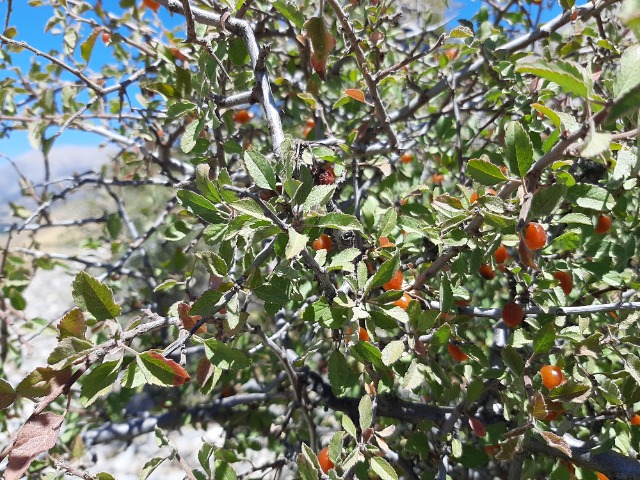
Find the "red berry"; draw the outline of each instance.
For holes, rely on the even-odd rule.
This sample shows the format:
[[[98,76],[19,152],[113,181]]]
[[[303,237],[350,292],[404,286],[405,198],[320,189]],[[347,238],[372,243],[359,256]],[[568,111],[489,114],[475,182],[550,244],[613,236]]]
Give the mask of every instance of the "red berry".
[[[562,370],[558,367],[554,365],[544,365],[540,370],[543,385],[549,389],[553,388],[561,384],[563,380],[563,375]]]
[[[325,234],[321,234],[317,239],[312,242],[312,246],[314,250],[319,251],[317,250],[326,249],[327,253],[331,252],[333,247],[331,238]]]
[[[611,219],[607,215],[601,214],[597,218],[596,225],[594,231],[598,234],[605,234],[610,229],[611,225]]]
[[[411,300],[411,297],[406,293],[404,293],[402,297],[394,302],[393,304],[403,309],[404,310],[406,310]]]
[[[328,447],[324,447],[318,454],[318,460],[322,470],[326,475],[329,470],[333,469],[335,465],[329,458]]]
[[[507,260],[508,254],[506,247],[504,245],[500,245],[496,250],[494,253],[494,258],[496,262],[496,263],[501,264],[505,262]]]
[[[545,246],[547,237],[546,232],[543,226],[534,222],[528,224],[525,230],[525,242],[528,248],[535,251],[540,249]]]
[[[480,275],[484,278],[488,280],[492,280],[495,276],[495,273],[493,269],[487,264],[482,264],[479,270]]]
[[[565,295],[569,295],[573,288],[573,280],[571,275],[567,272],[561,271],[553,273],[553,277],[558,280],[563,291]]]
[[[511,302],[506,304],[503,308],[502,314],[502,318],[504,322],[507,326],[511,328],[515,328],[521,324],[525,316],[524,311],[521,306],[514,302]]]

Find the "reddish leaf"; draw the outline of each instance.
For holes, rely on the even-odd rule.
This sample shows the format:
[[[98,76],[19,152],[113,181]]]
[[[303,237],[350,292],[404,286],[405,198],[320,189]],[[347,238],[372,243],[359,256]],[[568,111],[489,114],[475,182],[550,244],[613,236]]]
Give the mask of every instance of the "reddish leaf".
[[[179,318],[183,325],[186,330],[190,331],[195,325],[202,317],[199,315],[190,316],[189,313],[192,307],[184,303],[180,303],[178,306],[178,310]],[[206,333],[206,325],[202,325],[193,333]]]
[[[57,442],[60,432],[60,427],[65,417],[51,412],[47,412],[42,414],[32,416],[22,427],[18,433],[14,444],[11,448],[9,460],[4,478],[6,480],[18,480],[27,469],[36,457],[54,447]]]
[[[344,93],[351,98],[352,98],[363,103],[367,103],[365,100],[365,96],[363,92],[361,90],[357,89],[346,89]]]
[[[186,370],[174,361],[170,359],[165,358],[162,354],[155,352],[148,352],[148,356],[153,359],[157,361],[161,362],[173,372],[173,379],[172,386],[179,386],[190,380],[190,377]]]
[[[329,31],[321,18],[317,17],[313,17],[305,22],[304,27],[304,37],[310,40],[311,46],[311,51],[310,62],[312,66],[321,78],[326,80],[326,65],[329,54],[336,44],[336,41]]]
[[[199,386],[203,387],[213,374],[213,366],[209,360],[204,356],[200,360],[197,367],[196,374],[196,380]]]
[[[68,383],[72,376],[72,371],[70,366],[58,372],[49,382],[50,388],[49,393],[39,402],[34,413],[41,413],[47,406],[58,398],[64,391]]]
[[[481,420],[478,419],[474,417],[468,417],[468,421],[473,431],[478,437],[482,438],[486,436],[487,432],[485,427]]]
[[[547,431],[539,431],[540,435],[544,438],[548,445],[555,448],[559,450],[569,457],[572,458],[572,452],[570,448],[568,443],[561,437],[551,432]]]
[[[76,307],[65,314],[58,325],[59,335],[59,339],[61,340],[68,337],[84,338],[87,326],[84,316],[81,310]]]

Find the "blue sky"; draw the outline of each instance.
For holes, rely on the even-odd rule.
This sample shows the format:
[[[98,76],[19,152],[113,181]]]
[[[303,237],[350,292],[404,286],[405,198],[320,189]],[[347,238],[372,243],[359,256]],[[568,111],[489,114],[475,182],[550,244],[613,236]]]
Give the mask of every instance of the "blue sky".
[[[48,7],[30,7],[26,0],[13,1],[13,10],[11,18],[11,25],[16,26],[18,30],[17,40],[24,40],[36,48],[47,51],[53,46],[58,48],[62,41],[61,36],[53,36],[49,33],[44,33],[44,27],[51,15],[52,10]],[[449,22],[446,28],[450,29],[456,26],[458,18],[468,19],[472,17],[484,3],[480,0],[450,0],[451,7],[448,18],[456,18]],[[14,158],[19,155],[32,150],[25,132],[14,132],[10,139],[0,139],[0,153]],[[94,134],[68,130],[56,141],[55,147],[73,145],[85,146],[98,144],[102,139]],[[98,40],[89,66],[98,71],[100,65],[100,59],[107,56],[107,48]],[[28,68],[32,54],[26,51],[20,54],[12,54],[15,64],[24,68]],[[103,9],[117,14],[121,9],[117,0],[103,0]],[[164,22],[176,25],[181,21],[178,17],[172,19],[167,11],[161,7],[160,14]],[[557,15],[559,9],[554,1],[555,8],[546,7],[543,11],[543,18],[547,19]],[[7,2],[0,2],[0,19],[4,20],[7,6]],[[0,71],[0,80],[7,74]],[[534,13],[539,8],[535,6],[531,7]],[[152,15],[151,11],[145,11],[144,15]],[[54,131],[50,129],[49,134]]]

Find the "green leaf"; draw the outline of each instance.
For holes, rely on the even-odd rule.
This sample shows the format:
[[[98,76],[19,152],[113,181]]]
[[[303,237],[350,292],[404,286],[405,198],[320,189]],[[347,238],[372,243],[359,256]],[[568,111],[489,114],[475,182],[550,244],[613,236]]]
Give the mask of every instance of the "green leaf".
[[[587,225],[591,226],[593,222],[589,217],[583,214],[579,213],[568,213],[558,220],[558,223],[577,224]]]
[[[358,380],[358,376],[348,364],[342,353],[336,349],[330,356],[328,362],[328,375],[330,384],[334,392],[339,396],[346,394],[349,390],[357,385]]]
[[[372,401],[369,395],[364,395],[361,399],[359,403],[358,409],[359,417],[359,424],[362,431],[370,427],[373,419],[373,406]]]
[[[254,200],[250,198],[246,198],[241,200],[235,201],[229,204],[232,208],[242,213],[244,213],[256,219],[271,222],[271,221],[265,214],[260,205],[257,204]],[[265,204],[268,208],[270,204]]]
[[[304,201],[303,208],[304,212],[308,212],[319,207],[326,205],[331,199],[335,191],[336,187],[335,185],[316,185],[318,186],[313,186],[311,190]]]
[[[524,361],[518,352],[514,347],[510,345],[506,345],[503,349],[502,353],[502,357],[505,364],[508,368],[512,371],[516,378],[521,378],[524,374]]]
[[[88,64],[92,54],[95,44],[97,38],[101,33],[101,28],[94,28],[92,32],[88,37],[81,45],[81,58]]]
[[[139,480],[146,480],[168,457],[154,457],[148,461],[144,464],[142,469],[140,473]]]
[[[92,342],[86,340],[73,337],[68,337],[61,340],[54,349],[47,359],[47,363],[54,368],[62,368],[73,363],[74,361],[87,355],[93,350],[94,346]]]
[[[194,120],[186,126],[180,143],[181,150],[185,153],[191,152],[196,145],[197,140],[204,127],[205,119],[196,119]]]
[[[397,213],[395,208],[388,208],[382,216],[379,223],[377,233],[378,237],[389,236],[396,227],[397,225]]]
[[[576,203],[578,206],[600,212],[603,211],[610,211],[613,207],[616,201],[606,189],[593,185],[582,183],[573,186],[568,189],[568,196],[571,201]]]
[[[221,300],[224,294],[223,292],[216,290],[206,290],[201,296],[193,305],[189,313],[192,316],[199,315],[203,317],[208,317],[214,314],[217,309],[219,301]]]
[[[212,202],[221,202],[222,199],[214,183],[209,179],[210,168],[208,164],[199,164],[196,168],[196,187],[204,197]]]
[[[628,354],[624,359],[625,366],[625,370],[630,374],[640,387],[640,359],[636,356],[632,354]]]
[[[72,285],[72,295],[77,306],[82,310],[90,313],[98,321],[115,318],[120,314],[121,310],[120,306],[114,302],[111,289],[107,286],[101,283],[95,278],[82,270],[76,276]]]
[[[310,61],[312,66],[321,78],[325,79],[326,75],[326,66],[328,57],[331,51],[334,47],[336,43],[335,39],[327,28],[322,18],[318,17],[312,17],[303,24],[303,33],[304,37],[310,40],[311,46],[311,56]]]
[[[288,232],[288,240],[287,244],[285,248],[285,256],[287,260],[289,260],[298,256],[302,250],[306,248],[307,243],[309,240],[308,236],[297,232],[291,227]]]
[[[224,342],[214,339],[208,339],[203,342],[205,349],[205,354],[212,364],[224,370],[238,370],[246,368],[251,365],[250,359],[240,350],[232,347],[227,346]]]
[[[356,248],[347,248],[336,253],[333,257],[331,263],[327,268],[328,271],[335,270],[341,270],[349,272],[353,272],[355,268],[353,262],[357,258],[361,255],[361,251]]]
[[[460,25],[451,30],[450,35],[449,33],[450,38],[466,38],[473,37],[474,35],[472,30],[468,27],[461,25]]]
[[[393,257],[382,264],[377,270],[372,277],[370,277],[365,285],[364,292],[367,293],[373,288],[381,286],[390,281],[392,277],[396,274],[400,267],[400,256],[396,253]]]
[[[562,200],[567,192],[567,186],[556,183],[548,187],[539,189],[534,195],[529,218],[540,218],[551,214]]]
[[[167,119],[172,119],[179,118],[197,109],[197,105],[189,101],[183,100],[179,100],[172,103],[168,106],[167,113]]]
[[[581,149],[581,153],[584,157],[591,158],[596,157],[608,151],[610,146],[611,138],[611,133],[603,133],[593,132],[586,140],[583,145],[584,145]]]
[[[92,370],[88,374],[83,377],[80,400],[81,404],[86,408],[93,403],[101,396],[110,392],[117,380],[121,365],[122,360],[114,360],[105,362]]]
[[[178,198],[183,206],[191,213],[199,217],[206,222],[215,224],[220,223],[224,223],[225,219],[221,216],[212,202],[206,198],[196,193],[189,190],[179,190],[177,194]]]
[[[348,434],[355,439],[358,439],[357,433],[355,425],[351,419],[348,415],[343,413],[341,417],[341,423],[343,428],[347,434]]]
[[[578,65],[569,61],[564,61],[557,59],[552,62],[547,62],[541,59],[530,61],[532,60],[528,57],[519,62],[515,69],[518,73],[528,73],[553,82],[558,84],[566,92],[575,94],[581,97],[586,98],[590,95],[592,86],[587,80],[583,69]]]
[[[533,103],[532,106],[534,108],[539,112],[543,114],[552,121],[557,130],[561,129],[561,120],[559,115],[553,110],[542,104],[538,103]]]
[[[533,147],[530,138],[520,123],[513,120],[507,125],[505,135],[505,152],[510,170],[511,171],[524,177],[533,163]]]
[[[227,462],[219,460],[216,460],[214,464],[214,474],[212,478],[214,478],[217,480],[237,480],[237,475],[232,466]]]
[[[239,37],[235,37],[231,42],[229,48],[229,57],[235,66],[242,66],[247,64],[250,60],[250,56],[247,49],[243,38]]]
[[[59,337],[61,340],[68,337],[84,338],[87,326],[84,316],[81,310],[77,308],[74,308],[66,313],[58,325]]]
[[[298,29],[302,29],[304,25],[304,16],[298,7],[287,1],[281,0],[275,0],[273,3],[274,8],[279,12],[287,19],[295,25]]]
[[[260,188],[274,190],[276,189],[276,181],[275,174],[271,165],[266,157],[257,151],[251,150],[246,150],[244,156],[244,163],[247,171],[255,183]]]
[[[553,346],[555,341],[555,326],[553,322],[549,322],[541,327],[534,337],[533,344],[535,353],[545,353],[549,351]]]
[[[314,226],[322,228],[330,228],[345,231],[353,230],[362,232],[363,228],[361,224],[354,216],[337,212],[333,212],[324,215],[309,217],[305,218],[305,223],[309,226]]]
[[[468,162],[466,171],[471,178],[483,185],[492,186],[507,180],[507,179],[497,166],[493,165],[488,159],[472,159]]]
[[[136,364],[138,369],[135,375],[135,383],[149,384],[163,386],[180,386],[190,379],[189,375],[184,369],[173,360],[165,358],[161,353],[155,352],[144,352],[136,357]],[[124,385],[130,388],[135,388],[129,385]]]
[[[640,0],[625,0],[622,5],[618,13],[618,15],[623,22],[630,27],[636,37],[636,40],[640,40]]]
[[[217,254],[212,251],[202,251],[195,254],[197,258],[202,261],[205,267],[210,274],[222,277],[228,274],[228,268],[226,262]]]
[[[571,381],[570,381],[551,389],[549,393],[549,398],[555,401],[578,403],[584,403],[588,397],[591,391],[591,386],[587,384],[582,384]]]
[[[599,389],[605,398],[608,403],[614,405],[622,405],[622,396],[620,390],[616,384],[612,380],[605,378],[600,384]]]
[[[0,377],[0,410],[5,409],[13,403],[17,397],[17,394],[13,387],[6,381]]]
[[[371,460],[371,468],[373,472],[379,476],[381,480],[398,480],[397,474],[391,465],[383,458],[378,456],[374,456]]]
[[[608,116],[609,121],[614,120],[624,115],[629,114],[640,109],[640,45],[633,45],[625,50],[621,58],[619,71],[614,84],[614,101]],[[640,29],[640,20],[638,20],[638,26]]]
[[[336,431],[332,437],[329,443],[328,449],[329,457],[332,462],[337,463],[338,459],[343,451],[343,444],[345,433],[344,431]]]
[[[401,357],[404,352],[404,342],[400,340],[393,340],[385,346],[382,352],[382,362],[387,366],[389,366],[396,362]]]

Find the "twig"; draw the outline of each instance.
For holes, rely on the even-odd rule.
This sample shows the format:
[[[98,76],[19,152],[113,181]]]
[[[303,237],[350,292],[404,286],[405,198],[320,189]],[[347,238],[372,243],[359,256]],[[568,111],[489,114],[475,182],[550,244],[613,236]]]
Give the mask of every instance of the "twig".
[[[350,43],[350,47],[355,55],[360,71],[362,74],[374,104],[374,115],[384,130],[387,135],[391,148],[395,148],[398,143],[396,135],[391,125],[391,122],[378,91],[376,80],[371,75],[365,55],[360,46],[360,43],[346,13],[337,0],[327,0],[329,4],[334,11]]]

